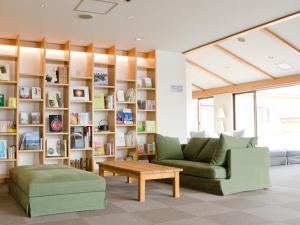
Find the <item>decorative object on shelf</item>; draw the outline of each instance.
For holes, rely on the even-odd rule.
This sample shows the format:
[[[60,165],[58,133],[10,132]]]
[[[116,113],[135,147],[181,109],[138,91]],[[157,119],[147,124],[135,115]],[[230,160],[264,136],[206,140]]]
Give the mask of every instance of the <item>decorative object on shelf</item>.
[[[16,108],[16,98],[14,97],[9,97],[8,102],[8,107]],[[0,107],[1,105],[1,93],[0,95]]]
[[[7,140],[0,140],[0,159],[7,159]]]
[[[67,141],[66,140],[56,139],[47,139],[46,142],[46,156],[49,157],[62,157],[66,156]]]
[[[138,121],[137,124],[137,131],[140,132],[144,132],[145,130],[145,121]]]
[[[0,80],[4,80],[6,81],[10,80],[10,77],[9,64],[7,63],[0,62]]]
[[[20,89],[20,98],[23,99],[29,99],[30,97],[30,88],[28,87],[21,86]]]
[[[41,88],[39,87],[33,87],[31,88],[32,96],[31,94],[32,98],[33,99],[41,99]]]
[[[29,113],[27,112],[20,112],[20,124],[24,124],[22,125],[26,124],[29,124]]]
[[[122,131],[118,132],[116,134],[116,145],[120,147],[125,146],[126,146],[125,139],[125,133]]]
[[[70,160],[70,166],[75,168],[78,169],[82,170],[91,171],[92,159],[93,158],[82,158],[78,159]]]
[[[129,88],[128,90],[127,88],[126,95],[126,101],[131,102],[135,102],[135,90],[133,88]]]
[[[104,86],[108,85],[108,76],[107,72],[99,69],[95,69],[93,75],[94,73],[94,84],[96,85],[100,85]]]
[[[62,95],[60,91],[48,91],[48,107],[51,108],[58,108],[63,106]]]
[[[106,108],[109,109],[113,109],[114,107],[114,95],[110,94],[109,94],[105,96],[105,100]]]
[[[87,86],[71,86],[71,100],[76,101],[89,101],[89,87]]]
[[[40,150],[41,148],[41,142],[40,135],[39,131],[33,131],[31,132],[26,132],[22,134],[20,138],[19,149],[22,150]]]
[[[87,112],[80,112],[82,113],[78,113],[78,124],[81,125],[90,125],[91,123],[89,119],[89,113]]]
[[[117,111],[116,116],[116,123],[119,124],[123,124],[124,122],[124,118],[123,111]]]
[[[7,158],[10,159],[15,159],[16,157],[16,145],[12,145],[8,148],[7,153]]]
[[[73,125],[78,125],[78,113],[70,113],[70,124]]]
[[[0,94],[0,107],[3,107],[5,104],[5,95],[1,93]]]
[[[126,109],[123,109],[123,116],[124,124],[133,124],[133,117],[132,110],[128,108],[124,108]]]
[[[45,79],[47,83],[54,83],[67,84],[68,80],[67,78],[68,74],[68,68],[65,66],[61,66],[51,65],[47,64],[46,67],[46,75]]]
[[[146,120],[145,123],[145,131],[148,132],[155,133],[156,129],[156,121]]]
[[[131,147],[135,146],[135,132],[133,131],[128,131],[125,136],[125,145]]]
[[[34,124],[40,124],[40,112],[31,112],[31,123]]]
[[[118,90],[117,93],[117,101],[122,102],[126,101],[125,100],[124,90],[123,92],[123,90]]]
[[[99,92],[95,92],[94,95],[94,105],[95,109],[104,109],[105,107],[104,93]]]
[[[147,77],[146,76],[143,80],[143,86],[146,88],[152,88],[152,82],[151,78]]]
[[[94,155],[97,156],[105,155],[105,150],[104,146],[101,141],[97,140],[98,141],[94,141]]]
[[[109,127],[108,122],[107,120],[101,120],[99,123],[98,129],[100,130],[98,131],[109,131]]]
[[[62,115],[49,115],[49,131],[52,132],[62,132],[63,130]]]

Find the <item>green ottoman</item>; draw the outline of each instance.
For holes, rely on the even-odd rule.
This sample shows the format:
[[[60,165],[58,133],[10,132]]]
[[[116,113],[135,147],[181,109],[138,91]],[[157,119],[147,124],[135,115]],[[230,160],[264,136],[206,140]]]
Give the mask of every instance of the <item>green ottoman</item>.
[[[78,211],[104,209],[105,207],[105,199],[106,183],[104,178],[89,172],[76,169],[63,165],[40,165],[36,166],[20,166],[10,170],[10,175],[11,179],[9,183],[9,189],[11,194],[16,200],[25,210],[28,216],[32,217],[52,214]]]

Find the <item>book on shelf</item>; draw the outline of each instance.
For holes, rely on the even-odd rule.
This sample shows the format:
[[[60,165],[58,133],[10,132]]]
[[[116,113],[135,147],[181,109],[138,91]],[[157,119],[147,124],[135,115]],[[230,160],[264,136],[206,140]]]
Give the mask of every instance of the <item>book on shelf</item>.
[[[125,135],[125,146],[127,146],[131,147],[135,146],[135,132],[133,131],[128,131]]]
[[[125,137],[125,133],[121,131],[119,132],[117,132],[116,135],[116,145],[118,146],[122,146],[120,147],[126,146]]]
[[[70,112],[70,124],[73,125],[78,125],[78,113],[76,113],[72,112],[71,114]]]
[[[82,157],[79,159],[74,159],[70,160],[70,166],[75,168],[78,169],[82,170],[91,171],[92,169],[92,158],[88,157],[89,158],[82,158]]]
[[[94,105],[95,109],[105,109],[105,102],[104,93],[99,92],[95,92],[94,95]]]
[[[114,140],[109,140],[105,145],[105,154],[108,155],[114,155]]]
[[[109,94],[105,96],[105,105],[106,109],[113,109],[114,107],[114,95],[110,94]]]
[[[27,112],[20,112],[20,124],[24,124],[22,125],[26,124],[29,124],[29,113]]]
[[[133,117],[132,110],[128,108],[124,108],[123,111],[123,118],[124,124],[133,124]]]
[[[78,148],[89,148],[91,147],[92,135],[91,127],[72,127],[71,130],[71,148],[75,149]]]
[[[19,149],[22,150],[39,150],[41,149],[41,145],[40,132],[38,131],[33,131],[31,132],[26,132],[22,134],[20,138]]]
[[[31,90],[31,95],[32,99],[41,99],[41,88],[39,87],[32,87]]]
[[[6,106],[5,105],[5,95],[1,93],[0,94],[0,107]]]
[[[59,66],[50,64],[46,64],[46,75],[45,79],[47,83],[54,83],[67,84],[68,82],[68,67],[64,66]]]
[[[100,156],[105,155],[105,150],[104,146],[102,142],[98,140],[94,141],[94,155],[96,156]]]
[[[9,63],[3,62],[4,61],[0,62],[0,80],[2,80],[6,81],[10,80],[10,68]]]
[[[10,159],[15,159],[16,157],[16,145],[10,145],[12,146],[8,147],[7,152],[7,158]]]
[[[31,112],[31,123],[34,124],[40,124],[40,112]]]
[[[0,159],[7,159],[7,140],[0,140]]]
[[[155,110],[155,100],[148,100],[140,99],[138,100],[137,101],[138,109],[141,110]]]
[[[123,90],[118,90],[117,93],[117,101],[122,102],[126,101],[125,100],[124,90],[123,92]]]
[[[50,138],[46,140],[46,156],[49,157],[65,157],[67,153],[67,140],[54,138],[54,139],[51,138],[50,140]]]
[[[87,112],[80,112],[82,113],[78,113],[78,124],[81,125],[90,125],[91,123],[90,119],[88,118],[90,118],[90,114]]]
[[[30,99],[30,87],[21,86],[19,90],[19,97],[22,99]]]
[[[135,90],[133,88],[129,88],[128,90],[127,88],[125,99],[126,97],[126,101],[131,102],[135,102]]]
[[[142,154],[146,152],[145,151],[144,144],[138,144],[137,147],[138,150],[138,154]]]
[[[58,108],[63,106],[63,104],[62,95],[60,91],[48,91],[48,107],[51,108]]]
[[[138,77],[137,82],[137,87],[140,88],[151,88],[153,87],[152,83],[152,79],[149,77]]]
[[[123,124],[124,122],[124,120],[123,111],[117,111],[116,116],[116,123],[119,124]]]
[[[62,132],[63,130],[63,124],[62,115],[49,115],[49,131],[52,132]]]
[[[140,132],[144,132],[145,130],[145,121],[138,121],[137,124],[137,131]]]
[[[0,132],[4,132],[15,133],[16,131],[16,125],[15,121],[0,121]]]
[[[156,121],[148,120],[146,120],[145,123],[145,130],[146,132],[150,132],[155,133],[156,131]]]
[[[94,83],[95,85],[106,86],[108,85],[108,75],[107,71],[106,71],[102,69],[95,69],[93,73],[94,77]]]

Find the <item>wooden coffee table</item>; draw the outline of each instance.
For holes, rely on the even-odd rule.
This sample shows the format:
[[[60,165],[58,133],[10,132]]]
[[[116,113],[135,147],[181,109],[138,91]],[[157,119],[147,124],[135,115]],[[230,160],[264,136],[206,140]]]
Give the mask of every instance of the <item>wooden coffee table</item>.
[[[145,201],[145,181],[148,180],[162,179],[171,178],[173,179],[173,197],[178,198],[180,195],[179,178],[179,174],[183,169],[154,164],[150,163],[146,163],[134,161],[107,161],[103,162],[98,162],[99,166],[99,175],[104,177],[104,171],[108,171],[123,176],[127,176],[127,183],[131,183],[133,178],[138,180],[138,200],[141,202]]]

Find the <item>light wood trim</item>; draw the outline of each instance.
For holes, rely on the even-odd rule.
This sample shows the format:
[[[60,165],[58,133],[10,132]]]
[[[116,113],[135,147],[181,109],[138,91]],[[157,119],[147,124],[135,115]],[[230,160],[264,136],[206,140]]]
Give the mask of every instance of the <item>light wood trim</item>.
[[[299,54],[300,53],[300,49],[293,45],[283,38],[269,29],[267,28],[262,29],[261,31],[270,36],[282,44],[289,47],[289,48],[293,50],[297,53]]]
[[[271,79],[275,79],[275,77],[262,69],[255,65],[249,62],[237,55],[225,48],[217,44],[214,47],[221,51],[235,60],[239,62],[260,72],[265,76]]]
[[[279,87],[297,84],[300,84],[300,74],[294,74],[296,75],[291,75],[277,78],[272,80],[268,79],[264,80],[249,82],[240,84],[233,86],[227,86],[215,88],[207,89],[203,91],[197,91],[193,92],[193,98],[199,98],[210,97],[218,94],[229,93],[237,93],[249,91],[265,89]]]
[[[188,61],[186,62],[193,66],[210,74],[210,75],[215,77],[221,80],[226,83],[231,85],[235,85],[235,83],[233,83],[233,82],[226,79],[222,76],[208,69],[193,61],[189,59],[185,60]]]
[[[218,42],[226,40],[236,36],[245,34],[251,31],[259,30],[259,29],[273,25],[277,24],[277,23],[281,22],[294,18],[298,17],[300,15],[300,11],[299,10],[295,12],[294,12],[278,18],[271,20],[268,21],[251,27],[234,33],[214,40],[197,46],[187,50],[182,53],[185,54],[198,49],[204,47],[213,45]]]

